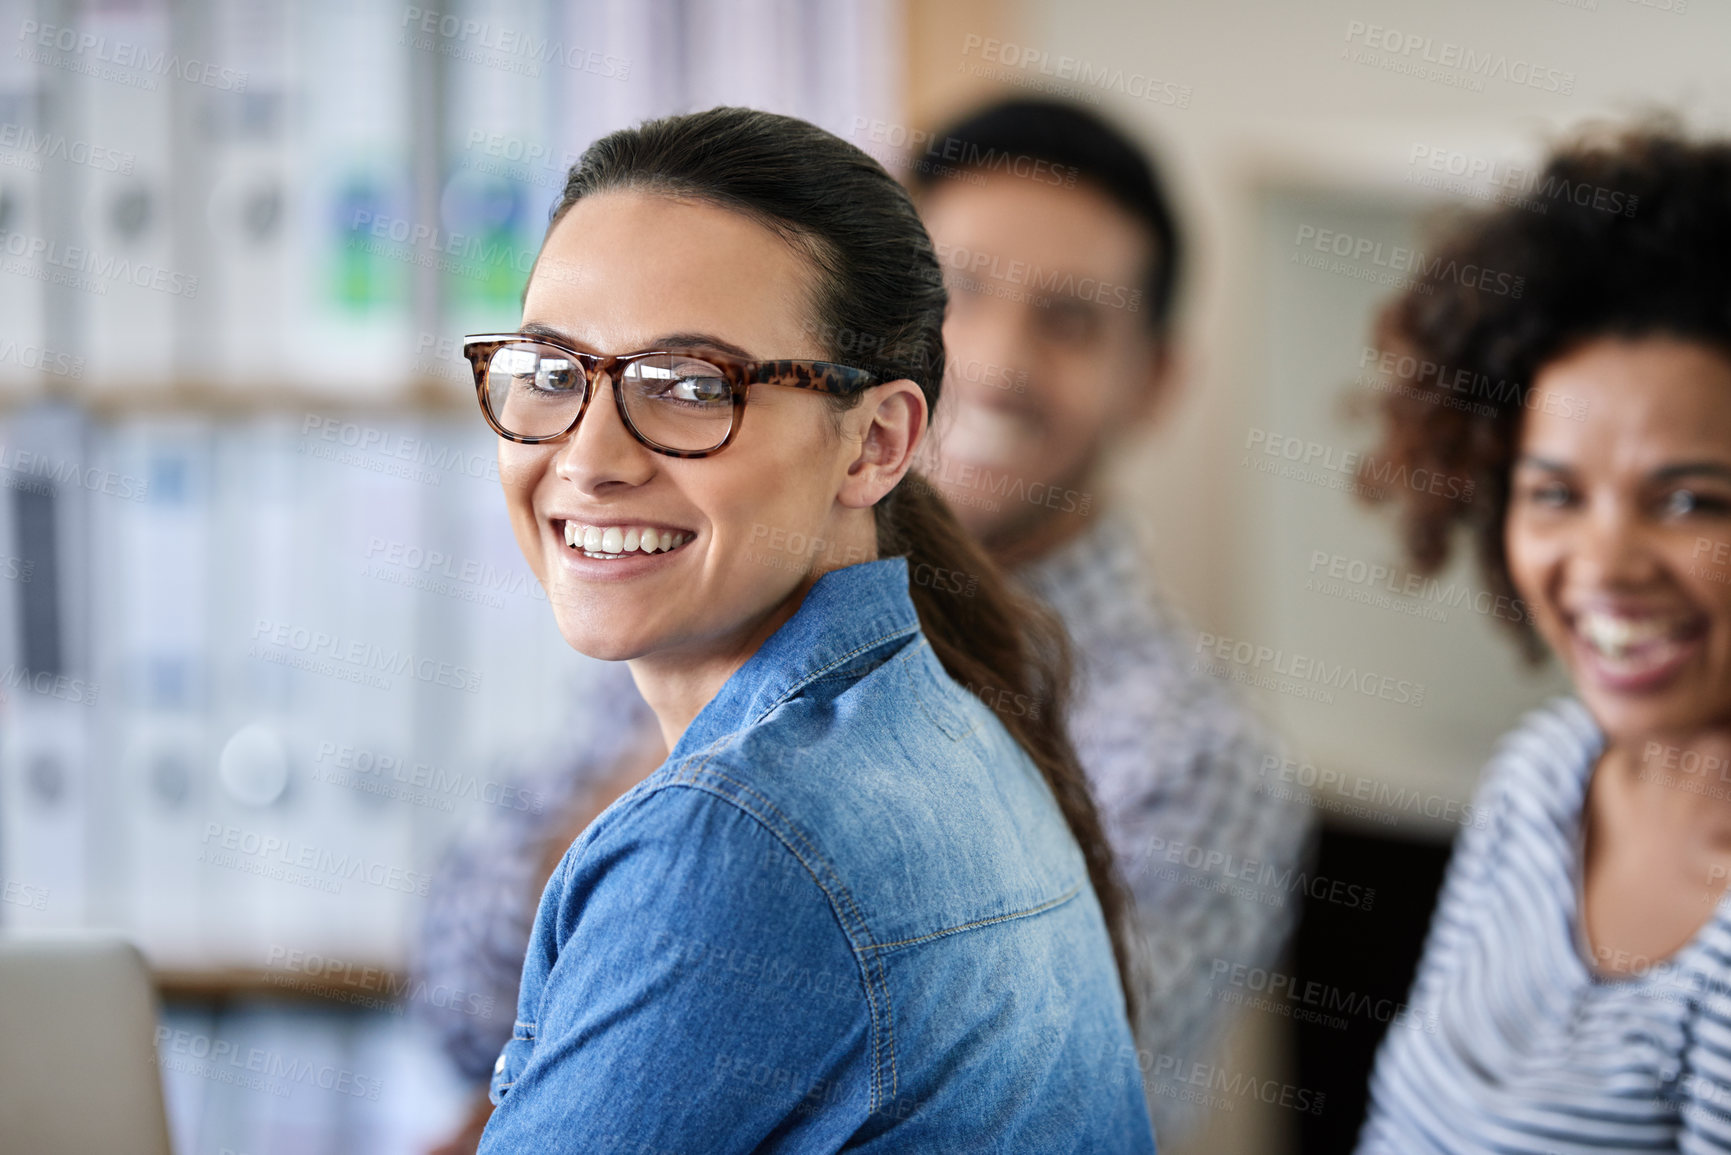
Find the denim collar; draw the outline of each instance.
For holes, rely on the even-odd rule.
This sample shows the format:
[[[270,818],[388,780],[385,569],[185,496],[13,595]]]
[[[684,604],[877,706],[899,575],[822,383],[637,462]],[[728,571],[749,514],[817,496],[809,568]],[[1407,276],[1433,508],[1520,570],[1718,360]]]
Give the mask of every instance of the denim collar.
[[[820,575],[796,610],[727,681],[692,721],[670,753],[667,764],[674,765],[723,736],[755,723],[812,681],[844,667],[891,642],[919,632],[919,621],[908,591],[907,559],[899,556],[846,566]]]

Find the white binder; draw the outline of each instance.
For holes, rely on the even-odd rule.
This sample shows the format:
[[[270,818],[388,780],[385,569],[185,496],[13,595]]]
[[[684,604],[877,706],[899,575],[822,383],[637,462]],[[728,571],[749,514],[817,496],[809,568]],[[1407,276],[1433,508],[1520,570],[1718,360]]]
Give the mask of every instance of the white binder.
[[[106,847],[98,802],[106,782],[93,781],[88,742],[105,689],[92,678],[88,657],[88,534],[85,481],[91,477],[84,418],[74,411],[57,405],[20,412],[5,423],[0,449],[0,514],[6,531],[4,549],[30,580],[0,581],[0,601],[6,610],[0,668],[0,876],[1,919],[18,926],[72,927],[103,919],[113,912],[112,895],[101,887]]]
[[[332,639],[316,656],[317,670],[298,672],[297,781],[306,783],[299,818],[304,835],[341,866],[340,891],[331,895],[309,890],[311,922],[283,929],[303,949],[321,950],[358,965],[402,963],[408,933],[425,901],[427,869],[412,858],[413,835],[423,793],[394,773],[339,766],[319,753],[333,746],[403,761],[414,748],[418,721],[426,712],[459,708],[465,676],[454,656],[423,644],[418,632],[420,601],[416,591],[367,568],[369,548],[378,540],[419,541],[422,502],[439,491],[418,478],[344,462],[302,457],[300,461],[302,537],[316,542],[316,570],[307,574],[306,626]],[[368,418],[362,423],[390,445],[417,439],[416,423],[402,418]]]
[[[310,46],[297,35],[295,7],[270,0],[199,0],[183,8],[183,38],[197,36],[197,51],[246,77],[242,91],[198,91],[198,115],[182,118],[182,131],[191,139],[179,150],[186,172],[197,181],[197,193],[187,193],[188,233],[203,282],[187,313],[197,319],[199,336],[185,345],[184,371],[193,379],[236,392],[293,387],[307,301],[306,264],[297,251],[292,225],[304,188],[304,86],[324,82],[323,76],[305,71]]]
[[[45,242],[46,226],[42,214],[42,169],[53,160],[46,142],[37,64],[22,52],[0,52],[0,398],[28,396],[40,386],[37,364],[45,361],[50,371],[58,364],[52,350],[46,350],[43,322],[42,261],[37,242]],[[35,9],[26,0],[0,0],[0,26],[19,30]],[[65,377],[72,373],[70,352],[62,366]]]
[[[214,553],[208,610],[212,681],[210,758],[205,771],[209,802],[197,843],[184,851],[200,872],[205,950],[211,961],[257,967],[280,932],[280,910],[296,905],[295,884],[271,875],[282,874],[301,794],[292,775],[290,743],[295,732],[298,682],[293,668],[278,659],[297,656],[269,642],[273,629],[299,623],[308,600],[306,573],[319,546],[300,535],[301,477],[294,420],[266,415],[227,425],[214,445],[212,539],[223,547]]]
[[[306,294],[293,362],[294,377],[312,392],[357,390],[381,399],[398,393],[410,379],[415,343],[412,303],[415,270],[408,247],[392,238],[393,229],[407,236],[417,221],[410,184],[411,98],[408,49],[402,42],[403,7],[380,0],[311,0],[296,7],[296,36],[304,48],[302,77],[294,84],[301,161],[297,174],[300,192],[291,205],[292,262],[301,265],[290,277]]]
[[[110,690],[101,735],[102,762],[115,773],[126,816],[120,828],[127,898],[125,926],[155,966],[189,968],[206,962],[196,849],[212,803],[208,610],[211,579],[212,426],[206,418],[139,418],[112,426],[106,433],[105,467],[143,482],[142,500],[93,499],[91,524],[118,572],[132,575],[129,581],[99,583],[94,601],[96,666]]]
[[[169,0],[138,0],[123,6],[92,6],[79,12],[80,29],[97,43],[88,53],[76,48],[76,133],[92,141],[123,142],[137,157],[130,173],[87,168],[74,179],[79,234],[50,239],[55,275],[75,289],[65,297],[78,302],[88,357],[87,383],[92,392],[166,387],[174,380],[176,331],[181,302],[196,299],[200,291],[197,275],[177,254],[174,233],[174,102],[182,89],[203,90],[172,67],[177,58]],[[115,61],[97,60],[105,52],[112,56],[123,44],[129,50]]]

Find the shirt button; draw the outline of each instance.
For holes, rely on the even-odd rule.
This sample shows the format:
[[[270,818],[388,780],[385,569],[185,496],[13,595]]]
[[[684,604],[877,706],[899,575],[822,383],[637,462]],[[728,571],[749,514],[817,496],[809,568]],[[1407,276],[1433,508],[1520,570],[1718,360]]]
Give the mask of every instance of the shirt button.
[[[501,1054],[496,1061],[494,1068],[494,1073],[502,1073],[506,1064],[505,1054]]]

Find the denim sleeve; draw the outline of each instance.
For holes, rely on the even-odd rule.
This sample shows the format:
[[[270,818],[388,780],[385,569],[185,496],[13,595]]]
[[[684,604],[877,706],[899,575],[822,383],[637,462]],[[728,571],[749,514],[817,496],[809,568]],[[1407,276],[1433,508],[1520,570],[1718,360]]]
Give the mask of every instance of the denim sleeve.
[[[856,957],[822,890],[796,851],[734,804],[693,786],[665,784],[623,800],[569,850],[544,895],[526,960],[516,1028],[495,1076],[496,1109],[482,1141],[482,1152],[703,1151],[834,1150],[868,1117],[871,1016]]]
[[[439,860],[414,946],[412,975],[418,990],[452,989],[470,996],[439,1007],[425,998],[411,1004],[415,1014],[430,1026],[461,1077],[485,1085],[501,1048],[510,1037],[525,949],[534,921],[551,839],[560,835],[597,786],[616,767],[638,735],[656,723],[623,663],[594,663],[562,708],[566,726],[555,738],[463,778],[473,790],[465,799],[480,811],[454,837]]]

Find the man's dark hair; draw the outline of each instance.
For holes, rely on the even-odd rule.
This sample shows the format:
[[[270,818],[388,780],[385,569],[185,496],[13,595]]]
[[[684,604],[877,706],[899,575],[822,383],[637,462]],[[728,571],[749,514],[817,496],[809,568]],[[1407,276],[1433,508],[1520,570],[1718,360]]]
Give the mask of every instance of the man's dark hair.
[[[968,115],[934,136],[932,151],[957,158],[956,166],[918,166],[907,178],[916,193],[925,193],[947,180],[988,164],[987,158],[1024,157],[1072,171],[1077,181],[1087,183],[1108,196],[1148,230],[1155,250],[1143,286],[1150,328],[1163,335],[1170,324],[1183,257],[1183,248],[1172,209],[1156,164],[1127,134],[1095,112],[1060,100],[1017,98],[995,102]]]

